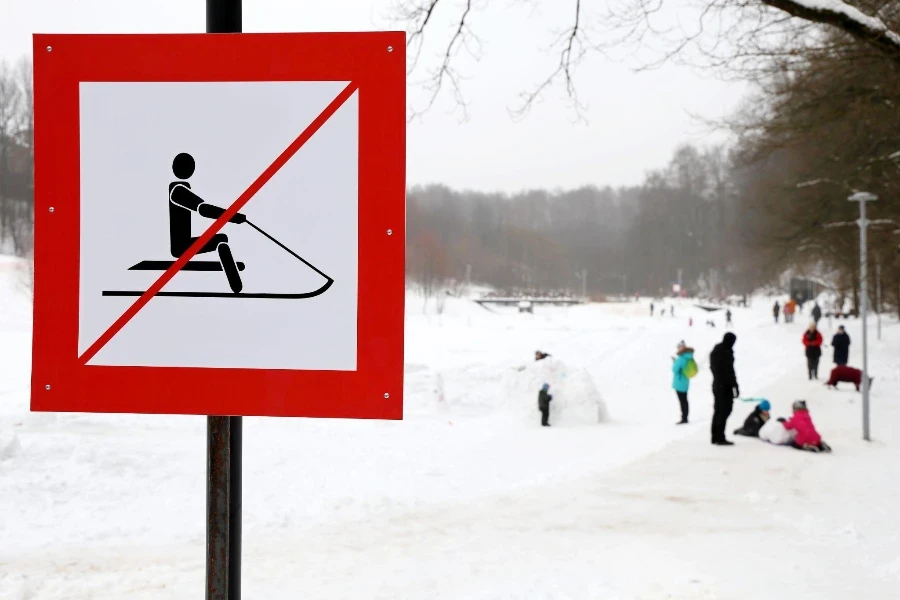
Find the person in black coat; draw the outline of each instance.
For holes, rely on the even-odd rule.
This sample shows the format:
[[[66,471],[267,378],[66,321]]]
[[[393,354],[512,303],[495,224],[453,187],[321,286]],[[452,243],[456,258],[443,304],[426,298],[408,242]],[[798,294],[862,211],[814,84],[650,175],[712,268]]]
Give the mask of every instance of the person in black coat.
[[[710,368],[713,378],[714,411],[711,429],[711,442],[715,445],[731,446],[733,442],[727,441],[725,437],[725,430],[728,418],[732,412],[734,399],[739,397],[740,393],[734,369],[734,357],[733,348],[736,342],[736,334],[729,332],[724,335],[723,341],[715,346],[710,356]]]
[[[777,324],[779,320],[779,316],[780,314],[781,308],[778,302],[776,301],[773,307],[773,311],[775,323]]]
[[[836,365],[843,366],[847,365],[849,357],[849,347],[851,343],[849,335],[845,332],[845,328],[842,325],[838,327],[838,332],[833,336],[832,343],[834,354],[833,360]]]
[[[538,407],[542,415],[541,426],[549,426],[549,413],[550,403],[552,400],[552,396],[549,392],[549,384],[544,383],[539,393],[538,400]]]

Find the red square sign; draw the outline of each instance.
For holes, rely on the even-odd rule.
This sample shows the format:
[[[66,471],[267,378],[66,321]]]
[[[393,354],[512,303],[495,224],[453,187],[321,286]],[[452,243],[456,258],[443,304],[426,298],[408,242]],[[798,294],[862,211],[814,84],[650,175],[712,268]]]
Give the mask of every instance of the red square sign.
[[[405,209],[405,38],[403,32],[334,34],[35,35],[35,257],[32,410],[402,419]]]

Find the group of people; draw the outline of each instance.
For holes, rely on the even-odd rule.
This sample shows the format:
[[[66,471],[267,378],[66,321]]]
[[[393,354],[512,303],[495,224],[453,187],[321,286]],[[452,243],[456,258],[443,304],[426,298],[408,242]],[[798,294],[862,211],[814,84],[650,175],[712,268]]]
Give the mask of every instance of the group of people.
[[[848,366],[849,356],[850,338],[842,324],[832,339],[831,344],[833,351],[833,361],[835,366],[831,371],[826,387],[835,387],[842,382],[853,383],[858,391],[862,382],[863,374],[861,370]],[[804,333],[802,339],[807,360],[808,378],[812,380],[818,380],[818,367],[822,352],[823,338],[817,327],[815,322],[811,322],[808,328]],[[872,378],[868,377],[868,384],[871,385]]]
[[[726,422],[733,408],[733,402],[740,394],[735,372],[733,349],[737,339],[735,333],[727,332],[721,343],[715,346],[710,356],[710,367],[713,377],[714,412],[711,433],[712,443],[716,445],[734,445],[724,437]],[[677,352],[672,364],[673,380],[672,386],[676,391],[681,411],[681,419],[676,423],[680,425],[689,423],[689,407],[688,394],[690,386],[690,380],[696,373],[696,363],[694,359],[694,350],[682,341],[677,344]]]
[[[771,403],[764,398],[757,405],[745,421],[742,427],[734,431],[735,435],[751,437],[756,437],[777,445],[790,445],[795,448],[815,452],[831,452],[830,446],[824,441],[813,423],[805,400],[797,400],[792,405],[793,416],[789,419],[779,418],[773,421],[770,417]]]
[[[711,444],[729,447],[735,443],[726,439],[725,431],[728,419],[732,412],[735,399],[740,398],[740,390],[734,367],[734,347],[738,338],[733,332],[727,332],[721,342],[715,346],[710,355],[709,365],[713,380],[712,388],[714,400],[714,409],[711,427]],[[830,451],[813,425],[805,401],[799,400],[793,403],[793,416],[789,419],[777,419],[779,426],[790,434],[792,445],[797,448],[814,451]],[[694,350],[681,341],[677,347],[677,352],[672,364],[673,380],[672,386],[676,391],[681,411],[679,425],[688,423],[689,411],[688,393],[691,379],[696,373],[696,363],[694,359]],[[749,416],[742,427],[736,430],[734,434],[757,437],[769,419],[770,403],[764,399]]]
[[[656,307],[654,303],[650,303],[650,315],[652,318],[655,314]],[[670,305],[669,311],[671,317],[675,317],[675,309],[674,305]],[[663,307],[660,312],[660,316],[666,316],[666,309],[667,308]]]
[[[773,306],[773,314],[776,325],[779,321],[779,315],[784,314],[784,323],[790,323],[794,322],[794,316],[802,311],[802,304],[791,297],[783,306],[776,300]],[[823,313],[819,304],[815,302],[811,314],[812,320],[818,325]]]

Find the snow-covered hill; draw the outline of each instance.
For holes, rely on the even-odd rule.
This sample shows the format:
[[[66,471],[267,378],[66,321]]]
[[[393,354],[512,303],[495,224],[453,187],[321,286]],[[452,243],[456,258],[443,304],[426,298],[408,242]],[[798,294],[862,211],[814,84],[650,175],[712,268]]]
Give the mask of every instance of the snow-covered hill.
[[[405,598],[830,599],[895,597],[900,580],[900,528],[893,516],[900,486],[899,326],[890,318],[879,343],[872,334],[873,443],[862,442],[859,395],[848,387],[834,392],[806,379],[800,336],[806,321],[774,325],[767,301],[734,311],[738,376],[745,396],[767,396],[777,414],[786,414],[794,398],[806,398],[816,424],[836,453],[820,456],[740,438],[732,449],[707,443],[711,401],[707,354],[723,334],[723,315],[676,303],[676,317],[649,317],[649,302],[556,308],[537,306],[533,315],[502,309],[490,312],[462,299],[448,299],[441,316],[411,296],[407,312],[406,419],[400,423],[251,418],[244,425],[244,598]],[[203,589],[205,426],[204,417],[28,413],[30,307],[26,293],[0,272],[0,600],[199,598]],[[691,389],[691,425],[677,427],[678,404],[671,388],[671,357],[680,338],[695,348],[701,370]],[[555,393],[552,429],[539,428],[536,393],[545,380]],[[859,362],[859,325],[851,321],[851,362]],[[738,427],[752,404],[738,403],[728,431]],[[553,358],[534,364],[536,349],[550,352]]]

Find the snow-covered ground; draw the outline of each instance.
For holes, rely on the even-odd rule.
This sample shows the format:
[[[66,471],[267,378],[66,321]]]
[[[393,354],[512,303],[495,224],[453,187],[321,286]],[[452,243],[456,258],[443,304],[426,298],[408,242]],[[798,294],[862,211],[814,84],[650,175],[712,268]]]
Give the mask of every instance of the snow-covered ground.
[[[421,300],[409,298],[404,422],[374,422],[249,418],[244,421],[244,598],[400,598],[807,599],[890,598],[900,596],[900,528],[895,513],[900,490],[900,407],[896,390],[900,371],[900,327],[893,318],[884,323],[884,341],[871,340],[873,443],[862,442],[860,398],[849,386],[834,392],[807,380],[800,338],[805,317],[790,325],[772,323],[769,299],[757,299],[751,308],[734,310],[737,368],[743,394],[770,398],[776,415],[786,415],[794,398],[806,398],[818,428],[836,452],[819,456],[740,437],[731,449],[709,445],[711,401],[707,354],[723,334],[723,313],[705,313],[684,300],[675,316],[649,318],[648,302],[557,308],[537,306],[533,315],[498,309],[492,312],[463,300],[448,300],[443,315],[423,314]],[[205,423],[204,417],[29,413],[30,307],[22,287],[0,270],[0,600],[202,598],[204,573]],[[696,348],[701,370],[691,389],[691,425],[677,427],[678,404],[670,385],[670,359],[680,338]],[[535,395],[544,380],[558,396],[549,430],[540,428]],[[860,363],[859,323],[851,321],[851,363]],[[728,430],[736,429],[753,406],[738,402]],[[547,362],[531,362],[536,348],[552,353]]]

